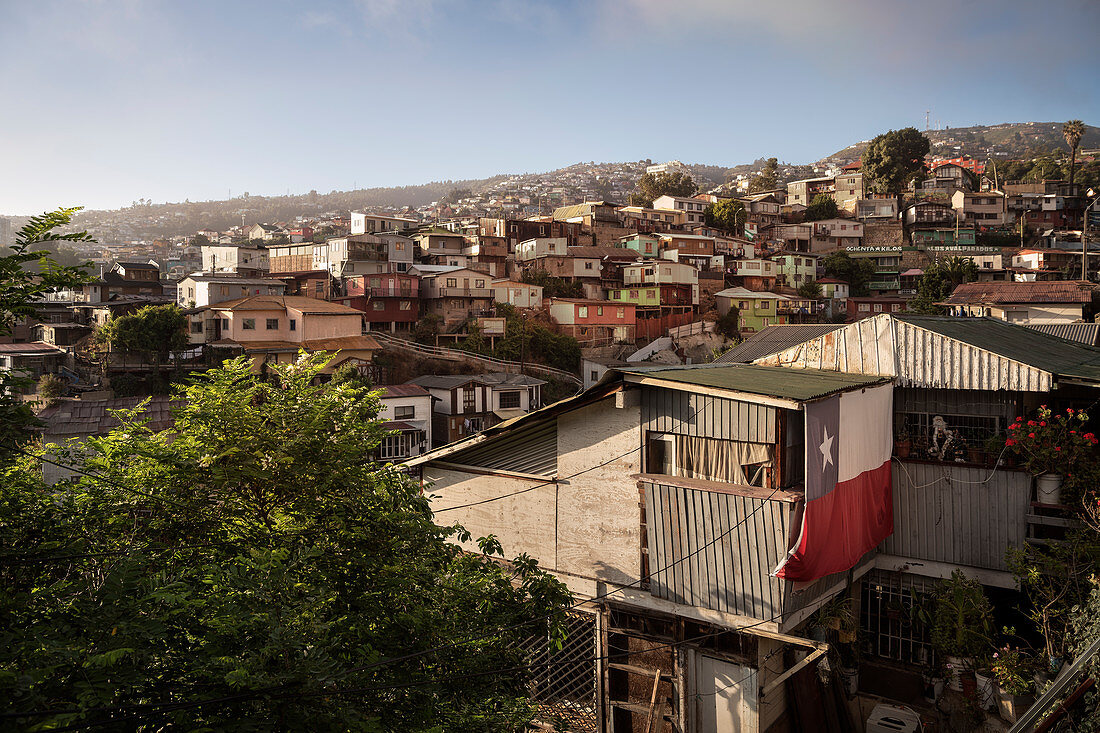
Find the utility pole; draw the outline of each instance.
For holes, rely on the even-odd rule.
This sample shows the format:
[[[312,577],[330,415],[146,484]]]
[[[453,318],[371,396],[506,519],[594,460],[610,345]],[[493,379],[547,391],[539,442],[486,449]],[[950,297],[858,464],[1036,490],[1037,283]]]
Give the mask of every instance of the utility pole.
[[[1082,280],[1088,281],[1088,242],[1089,212],[1100,198],[1095,195],[1093,189],[1089,188],[1085,196],[1094,196],[1093,201],[1084,209],[1084,218],[1082,234]]]

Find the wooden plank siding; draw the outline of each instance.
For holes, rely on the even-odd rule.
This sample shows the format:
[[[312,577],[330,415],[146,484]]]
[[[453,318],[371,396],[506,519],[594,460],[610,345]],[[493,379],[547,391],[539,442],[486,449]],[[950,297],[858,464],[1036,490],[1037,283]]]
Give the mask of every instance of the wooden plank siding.
[[[1021,471],[895,459],[893,463],[893,494],[894,532],[881,546],[883,552],[902,557],[1008,572],[1004,556],[1008,546],[1021,546],[1026,536],[1026,519],[1031,499],[1031,475]]]
[[[777,439],[778,409],[774,407],[684,391],[646,386],[642,388],[642,419],[643,437],[646,431],[761,443],[775,443]]]

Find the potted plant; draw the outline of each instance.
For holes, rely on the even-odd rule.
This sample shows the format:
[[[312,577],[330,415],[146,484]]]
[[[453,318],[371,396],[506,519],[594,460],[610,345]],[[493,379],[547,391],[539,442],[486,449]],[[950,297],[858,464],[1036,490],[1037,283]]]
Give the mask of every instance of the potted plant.
[[[1033,671],[1032,659],[1017,648],[1006,645],[994,653],[991,666],[997,685],[997,694],[998,710],[1001,716],[1011,722],[1016,722],[1021,714],[1034,702],[1032,677]]]
[[[894,446],[895,454],[898,458],[909,458],[912,448],[912,442],[906,428],[900,427],[895,436]]]
[[[859,670],[859,652],[855,644],[838,644],[839,666],[840,677],[845,691],[849,697],[853,697],[858,693]]]
[[[1009,428],[1005,445],[1013,450],[1019,457],[1024,467],[1036,477],[1036,498],[1038,502],[1048,504],[1059,504],[1061,486],[1065,474],[1071,472],[1084,461],[1091,459],[1093,450],[1098,441],[1092,432],[1082,432],[1089,416],[1083,411],[1076,411],[1069,407],[1064,413],[1055,414],[1046,405],[1042,405],[1032,419],[1025,420],[1019,416]]]
[[[981,465],[985,462],[985,451],[982,445],[978,443],[976,439],[966,441],[967,449],[967,455],[969,463]]]
[[[937,656],[935,662],[927,663],[922,673],[922,679],[924,686],[924,699],[930,703],[935,703],[941,696],[950,672],[947,668],[945,660]]]
[[[985,453],[984,461],[987,466],[1003,466],[1008,467],[1012,452],[1006,449],[1006,443],[1007,438],[1004,434],[998,433],[990,436],[985,440],[983,445]]]
[[[984,710],[993,710],[997,707],[996,688],[992,667],[992,658],[984,657],[976,661],[974,671],[977,695],[975,699],[979,706]]]
[[[992,607],[979,583],[963,574],[961,570],[956,569],[950,578],[941,582],[936,593],[932,611],[931,640],[937,651],[944,656],[951,672],[951,688],[959,691],[968,692],[971,697],[975,695],[974,659],[986,653],[990,647]]]
[[[817,640],[826,641],[830,631],[836,632],[838,640],[845,644],[854,642],[856,638],[856,620],[852,611],[850,598],[843,596],[838,596],[827,603],[816,612],[814,621],[811,630]],[[818,635],[826,637],[822,639],[817,639]]]

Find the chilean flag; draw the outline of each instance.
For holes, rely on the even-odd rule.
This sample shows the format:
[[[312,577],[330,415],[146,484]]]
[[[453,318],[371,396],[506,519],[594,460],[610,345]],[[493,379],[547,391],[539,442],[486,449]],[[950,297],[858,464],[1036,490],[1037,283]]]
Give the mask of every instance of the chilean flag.
[[[798,540],[775,571],[775,575],[788,580],[810,582],[832,573],[849,570],[867,553],[893,532],[892,485],[890,461],[892,450],[892,384],[840,394],[804,405],[806,446],[805,475],[805,503]]]

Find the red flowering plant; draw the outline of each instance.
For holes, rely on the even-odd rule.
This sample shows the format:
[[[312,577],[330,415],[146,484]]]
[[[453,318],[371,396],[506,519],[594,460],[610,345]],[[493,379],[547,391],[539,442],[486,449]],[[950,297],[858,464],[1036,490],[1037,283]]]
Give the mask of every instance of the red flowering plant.
[[[1097,445],[1098,440],[1092,432],[1084,432],[1089,417],[1084,411],[1067,408],[1065,412],[1056,414],[1043,404],[1031,419],[1018,418],[1009,426],[1006,446],[1017,453],[1025,469],[1034,474],[1055,473],[1070,476],[1080,465],[1093,456],[1093,446]]]

